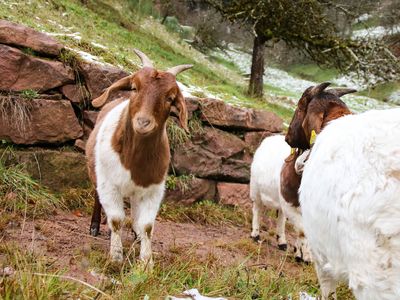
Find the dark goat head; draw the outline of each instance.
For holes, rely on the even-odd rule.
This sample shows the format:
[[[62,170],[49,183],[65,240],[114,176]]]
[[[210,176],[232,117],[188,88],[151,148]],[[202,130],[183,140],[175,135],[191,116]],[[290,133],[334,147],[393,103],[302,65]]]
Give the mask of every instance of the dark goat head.
[[[293,148],[297,148],[305,150],[310,148],[310,138],[313,130],[317,135],[327,122],[344,115],[351,113],[344,102],[340,100],[340,97],[346,94],[357,92],[354,89],[340,88],[325,90],[330,84],[328,81],[315,86],[313,86],[306,89],[298,102],[297,106],[287,132],[285,139],[288,144]]]

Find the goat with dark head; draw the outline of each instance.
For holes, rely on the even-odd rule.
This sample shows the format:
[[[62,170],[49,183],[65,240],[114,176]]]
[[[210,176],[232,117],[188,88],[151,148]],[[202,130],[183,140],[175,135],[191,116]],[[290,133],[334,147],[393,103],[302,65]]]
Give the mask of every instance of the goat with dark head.
[[[147,56],[140,51],[134,50],[141,59],[144,67],[135,73],[119,80],[113,84],[99,97],[91,102],[95,108],[104,106],[98,117],[96,125],[88,140],[86,147],[89,174],[92,181],[96,186],[97,194],[90,230],[92,235],[97,235],[99,231],[101,205],[104,209],[111,232],[111,257],[115,260],[122,261],[121,227],[125,216],[123,205],[123,198],[130,198],[133,230],[141,243],[140,259],[146,263],[151,263],[151,236],[153,231],[154,223],[164,192],[164,184],[170,160],[170,151],[166,128],[166,122],[173,106],[179,111],[179,123],[187,131],[188,114],[185,101],[176,82],[176,75],[193,66],[189,65],[178,66],[165,71],[156,70]],[[106,103],[112,92],[127,88],[132,91],[129,99],[121,99]]]
[[[346,104],[339,98],[343,95],[356,92],[354,89],[338,88],[326,90],[326,88],[330,85],[329,81],[315,86],[307,88],[301,97],[297,105],[295,112],[288,129],[285,139],[288,144],[293,148],[297,148],[301,150],[305,150],[310,148],[310,140],[313,130],[317,135],[329,121],[351,113]]]
[[[300,211],[300,206],[298,194],[298,190],[301,182],[301,175],[297,174],[295,167],[296,162],[299,156],[306,150],[311,148],[313,142],[312,137],[320,133],[323,128],[331,121],[340,117],[352,113],[340,98],[343,95],[350,93],[356,92],[356,90],[344,88],[326,89],[331,83],[326,82],[315,86],[307,88],[301,97],[299,101],[285,138],[285,140],[293,149],[291,154],[286,158],[281,170],[280,185],[280,191],[282,196],[286,203],[286,209],[285,213],[294,225],[299,234],[298,244],[297,248],[301,248],[306,249],[307,242],[304,237]],[[296,254],[296,258],[300,256],[304,260],[304,252],[308,250],[303,250],[300,254]]]

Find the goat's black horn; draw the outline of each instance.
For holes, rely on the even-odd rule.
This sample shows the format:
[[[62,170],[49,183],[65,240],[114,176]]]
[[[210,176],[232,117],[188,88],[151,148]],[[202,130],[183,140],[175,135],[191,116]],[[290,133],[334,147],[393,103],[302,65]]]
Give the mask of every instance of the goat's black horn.
[[[325,91],[328,92],[338,97],[340,97],[347,94],[352,93],[358,92],[356,91],[358,90],[347,88],[333,88]]]

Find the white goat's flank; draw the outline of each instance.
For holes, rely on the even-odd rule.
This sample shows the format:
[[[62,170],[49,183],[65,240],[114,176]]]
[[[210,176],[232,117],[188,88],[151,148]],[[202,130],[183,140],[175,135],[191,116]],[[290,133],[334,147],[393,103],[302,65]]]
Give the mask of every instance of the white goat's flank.
[[[279,212],[277,222],[278,245],[282,245],[287,244],[285,233],[285,227],[286,217],[288,217],[290,222],[293,224],[298,232],[303,232],[300,208],[293,207],[291,204],[287,203],[281,194],[280,189],[281,170],[285,160],[289,156],[291,149],[289,145],[285,142],[285,137],[281,135],[277,135],[265,138],[255,153],[251,168],[250,191],[250,196],[253,202],[253,210],[252,231],[251,236],[254,238],[259,236],[260,228],[260,216],[263,210],[263,206],[273,209],[277,209]],[[307,241],[303,238],[299,238],[296,242],[296,256],[307,261],[311,260],[307,246]]]
[[[300,199],[305,230],[314,257],[324,300],[334,291],[338,280],[347,282],[357,298],[361,300],[377,299],[384,300],[400,299],[400,181],[397,175],[400,171],[400,108],[383,111],[372,111],[358,115],[351,115],[332,121],[319,135],[304,170],[300,191]]]

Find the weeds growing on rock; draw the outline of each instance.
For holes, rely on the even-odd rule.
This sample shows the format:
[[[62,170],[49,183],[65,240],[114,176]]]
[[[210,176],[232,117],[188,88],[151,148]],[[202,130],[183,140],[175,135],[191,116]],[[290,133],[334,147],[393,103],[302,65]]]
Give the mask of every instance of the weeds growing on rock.
[[[19,133],[23,134],[29,124],[30,125],[32,104],[31,100],[36,97],[37,92],[30,90],[26,90],[21,93],[22,97],[18,97],[11,95],[0,95],[0,117],[6,123],[12,124],[13,127],[17,129]]]

